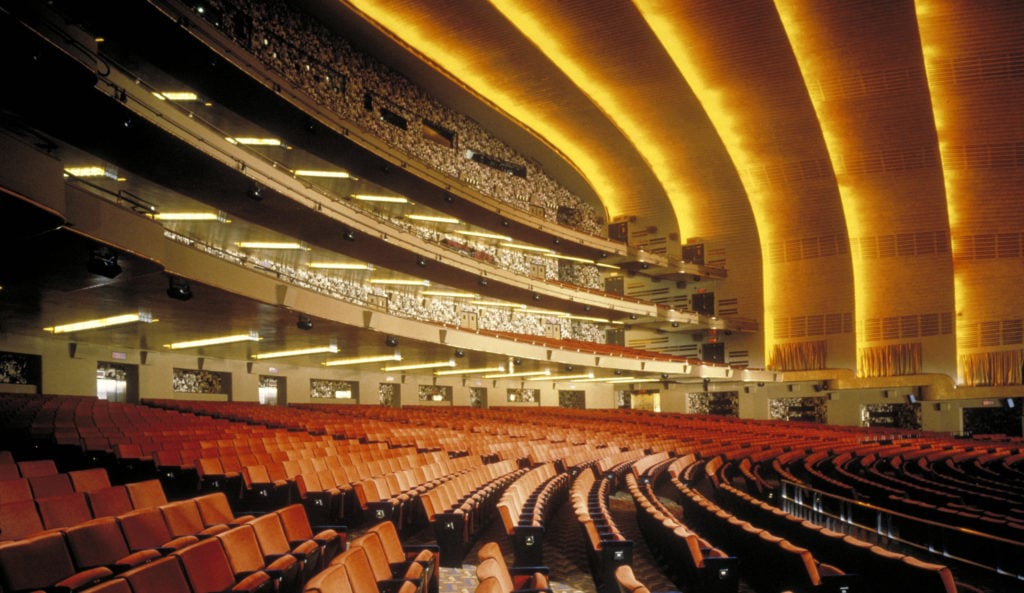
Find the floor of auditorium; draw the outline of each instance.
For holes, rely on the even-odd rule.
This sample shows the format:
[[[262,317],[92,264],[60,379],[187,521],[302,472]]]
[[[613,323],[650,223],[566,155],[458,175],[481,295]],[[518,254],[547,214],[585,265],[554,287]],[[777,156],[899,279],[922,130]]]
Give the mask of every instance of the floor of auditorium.
[[[544,559],[552,580],[551,587],[554,593],[596,593],[597,589],[589,570],[584,543],[570,505],[566,501],[549,521],[544,546]],[[647,548],[635,521],[635,508],[628,493],[620,490],[610,498],[609,504],[620,530],[634,542],[632,567],[636,577],[654,593],[679,591],[679,587],[668,580]],[[514,556],[509,539],[503,531],[499,520],[490,523],[465,558],[461,568],[442,568],[440,574],[440,593],[473,593],[478,582],[475,573],[477,553],[480,546],[489,541],[497,541],[503,552],[507,563],[511,566]],[[983,593],[1024,593],[1024,583],[1016,584],[1003,578],[993,578],[986,575],[957,572],[958,580],[969,583]],[[433,541],[433,533],[427,528],[420,532],[402,536],[409,543],[428,543]],[[738,593],[756,593],[754,589],[741,580]],[[662,499],[667,506],[679,508],[671,500]]]

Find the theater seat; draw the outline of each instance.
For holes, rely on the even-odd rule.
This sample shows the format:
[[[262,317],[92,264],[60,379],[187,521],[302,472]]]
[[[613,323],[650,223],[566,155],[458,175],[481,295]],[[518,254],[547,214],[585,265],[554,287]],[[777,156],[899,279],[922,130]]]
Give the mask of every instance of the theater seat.
[[[178,537],[172,536],[161,512],[156,508],[144,508],[116,517],[120,526],[130,550],[135,551],[150,549],[156,549],[162,554],[167,554],[197,542],[198,538],[194,535]]]
[[[133,593],[190,593],[190,587],[179,559],[174,556],[167,556],[121,574],[120,577],[130,583]]]
[[[264,556],[260,548],[253,528],[249,525],[240,525],[216,536],[221,542],[236,578],[240,578],[249,573],[264,571],[274,580],[275,590],[284,593],[300,593],[301,585],[299,581],[301,565],[295,557],[289,554],[278,556],[269,561]]]
[[[347,569],[341,565],[332,565],[323,570],[310,580],[305,586],[302,593],[357,593],[353,589],[349,580]]]
[[[250,593],[273,593],[275,584],[267,573],[258,571],[236,579],[220,539],[210,538],[187,547],[173,553],[180,561],[191,588],[191,593],[219,593],[227,591]]]
[[[0,546],[0,589],[7,593],[14,593],[47,589],[62,589],[68,591],[80,591],[96,584],[112,576],[113,572],[104,566],[80,571],[76,569],[62,534],[58,532],[47,532],[39,535]]]
[[[28,499],[4,504],[0,504],[0,525],[2,529],[0,533],[0,541],[18,540],[42,532],[44,528],[35,503],[33,499]]]
[[[345,532],[342,526],[335,528],[324,528],[315,533],[309,520],[305,507],[300,504],[292,504],[277,511],[283,529],[290,545],[295,546],[310,539],[320,545],[321,553],[321,565],[326,566],[339,554],[345,549]]]
[[[348,575],[351,588],[358,593],[416,593],[417,585],[411,581],[403,580],[397,580],[380,583],[376,580],[365,551],[361,548],[350,548],[335,559],[334,564],[344,566]]]
[[[478,578],[485,578],[489,576],[494,576],[498,578],[499,584],[507,591],[526,589],[549,589],[549,581],[546,567],[523,567],[509,568],[497,543],[492,541],[484,544],[478,551],[478,561],[477,574]]]
[[[300,574],[300,583],[305,584],[322,568],[321,559],[321,549],[315,541],[308,540],[292,544],[287,538],[279,517],[276,513],[269,513],[251,520],[249,524],[254,530],[261,550],[265,558],[270,559],[289,554],[293,556],[301,563]]]
[[[55,529],[73,526],[91,520],[93,516],[85,494],[80,492],[73,492],[58,496],[53,496],[35,500],[45,529]]]
[[[122,485],[117,485],[92,491],[86,493],[86,497],[91,510],[94,517],[111,517],[130,512],[133,508],[131,501],[126,488]]]
[[[69,551],[76,566],[79,570],[96,567],[106,567],[117,573],[160,558],[160,553],[154,549],[142,550],[135,552],[131,551],[116,520],[112,516],[94,520],[69,528],[64,532]]]
[[[168,500],[166,494],[160,481],[156,479],[134,482],[125,484],[130,499],[132,503],[133,508],[137,509],[154,507],[159,507],[168,504]]]

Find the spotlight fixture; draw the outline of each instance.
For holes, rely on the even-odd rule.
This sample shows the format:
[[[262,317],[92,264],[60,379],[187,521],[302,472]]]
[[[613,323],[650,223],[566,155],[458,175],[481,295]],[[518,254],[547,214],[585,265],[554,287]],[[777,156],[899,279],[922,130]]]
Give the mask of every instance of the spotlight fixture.
[[[342,232],[342,238],[347,241],[354,241],[356,237],[355,232],[351,229],[346,227]]]
[[[517,366],[522,364],[522,359],[517,357],[513,359],[513,364]]]
[[[501,226],[506,228],[510,226],[510,222],[506,219],[502,219],[501,222]]]
[[[296,325],[299,329],[306,330],[311,330],[314,326],[312,318],[308,316],[304,315],[300,315],[297,320]]]
[[[417,257],[416,261],[416,265],[420,267],[426,267],[427,263],[426,259],[420,256],[421,257]]]
[[[87,264],[87,270],[92,273],[113,279],[122,272],[122,268],[117,264],[117,256],[115,252],[106,246],[102,246],[93,250],[90,254]]]
[[[170,276],[169,279],[169,286],[166,292],[167,296],[175,300],[186,301],[192,298],[193,296],[189,283],[183,279]]]
[[[457,358],[463,358],[465,355],[465,351],[461,349],[456,349],[454,352],[454,356]]]
[[[385,339],[385,345],[389,347],[397,347],[399,343],[398,338],[388,335]]]
[[[483,277],[481,277],[478,281],[479,285],[482,286],[487,286],[488,282],[487,278]]]
[[[262,200],[262,190],[261,186],[253,182],[247,190],[246,194],[251,200],[258,201]]]

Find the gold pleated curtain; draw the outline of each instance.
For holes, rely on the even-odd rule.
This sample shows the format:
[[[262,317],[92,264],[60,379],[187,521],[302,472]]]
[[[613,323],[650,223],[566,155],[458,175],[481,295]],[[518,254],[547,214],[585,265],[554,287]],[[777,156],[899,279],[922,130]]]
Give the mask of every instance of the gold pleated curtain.
[[[965,354],[960,356],[961,375],[964,385],[971,386],[984,386],[1017,385],[1022,384],[1022,365],[1024,365],[1024,351],[1016,350],[1012,351],[986,352],[979,353]]]
[[[860,348],[858,354],[858,374],[862,377],[883,377],[920,374],[922,366],[922,352],[920,343],[908,343]]]
[[[800,371],[825,369],[827,357],[827,341],[820,341],[785,343],[772,345],[767,368],[774,371]]]

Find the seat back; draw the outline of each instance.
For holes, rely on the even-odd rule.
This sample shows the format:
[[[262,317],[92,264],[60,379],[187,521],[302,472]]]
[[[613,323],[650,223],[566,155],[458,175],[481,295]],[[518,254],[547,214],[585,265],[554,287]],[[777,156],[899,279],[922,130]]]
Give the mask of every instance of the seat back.
[[[118,485],[92,491],[86,493],[86,497],[94,517],[111,517],[130,512],[133,508],[131,501],[126,488],[122,485]]]
[[[279,518],[276,513],[269,513],[254,519],[248,523],[254,530],[261,550],[265,556],[285,554],[290,551],[290,546],[289,541],[286,536]]]
[[[143,508],[118,516],[117,518],[130,550],[135,551],[146,549],[157,548],[170,541],[172,537],[162,513],[158,508]]]
[[[235,519],[234,513],[231,509],[226,495],[222,492],[212,492],[194,498],[203,525],[207,527],[220,524],[231,524]]]
[[[401,539],[393,522],[385,520],[369,528],[366,532],[372,532],[377,533],[390,563],[399,562],[406,560],[406,555],[402,545]]]
[[[293,504],[285,507],[277,511],[284,530],[288,539],[292,541],[312,539],[314,535],[308,516],[304,507],[300,504]]]
[[[44,459],[42,460],[33,460],[17,462],[20,475],[27,478],[57,474],[58,472],[54,461],[50,459]]]
[[[34,497],[31,485],[28,478],[17,478],[0,480],[0,504],[8,504],[6,503],[28,500],[32,500]]]
[[[35,501],[31,499],[23,500],[0,504],[0,526],[2,530],[0,534],[0,541],[18,540],[40,532],[44,529]]]
[[[28,478],[33,492],[33,497],[37,499],[67,494],[75,491],[68,474],[59,473],[36,476]]]
[[[169,503],[158,508],[162,513],[172,536],[194,535],[202,532],[205,528],[198,508],[193,498]]]
[[[236,579],[220,540],[216,538],[209,538],[177,551],[172,554],[180,560],[191,589],[192,593],[217,593],[231,589],[236,583]]]
[[[261,551],[254,531],[250,525],[243,525],[231,529],[216,536],[221,542],[232,570],[235,574],[246,573],[264,569],[266,565],[264,557]]]
[[[134,509],[138,509],[142,508],[159,507],[168,504],[168,501],[162,485],[158,479],[152,479],[139,482],[132,482],[125,485]]]
[[[56,532],[50,532],[28,538],[0,547],[0,587],[4,591],[21,591],[47,588],[75,573],[75,568],[62,535]]]
[[[134,592],[139,593],[181,593],[190,591],[190,586],[178,557],[174,556],[168,556],[122,573],[120,576],[129,582]]]
[[[70,471],[69,476],[75,492],[90,492],[101,489],[110,487],[111,485],[106,469],[98,467],[89,469]]]
[[[64,532],[68,548],[75,564],[79,569],[112,565],[122,558],[129,555],[130,551],[117,521],[110,517],[95,520],[69,528]]]
[[[355,593],[351,585],[346,566],[339,564],[334,564],[323,570],[307,582],[302,593]]]
[[[344,566],[348,575],[351,588],[358,593],[374,593],[378,591],[378,587],[375,576],[364,549],[353,547],[336,558],[335,563]]]
[[[72,492],[58,496],[53,496],[35,500],[45,529],[54,529],[68,527],[91,520],[93,516],[84,492]]]
[[[96,585],[80,591],[79,593],[133,593],[130,584],[122,578],[114,578],[102,582]]]
[[[479,581],[491,578],[495,578],[500,586],[501,593],[511,593],[515,588],[509,573],[499,561],[493,557],[488,557],[479,563],[476,570],[476,575]]]

